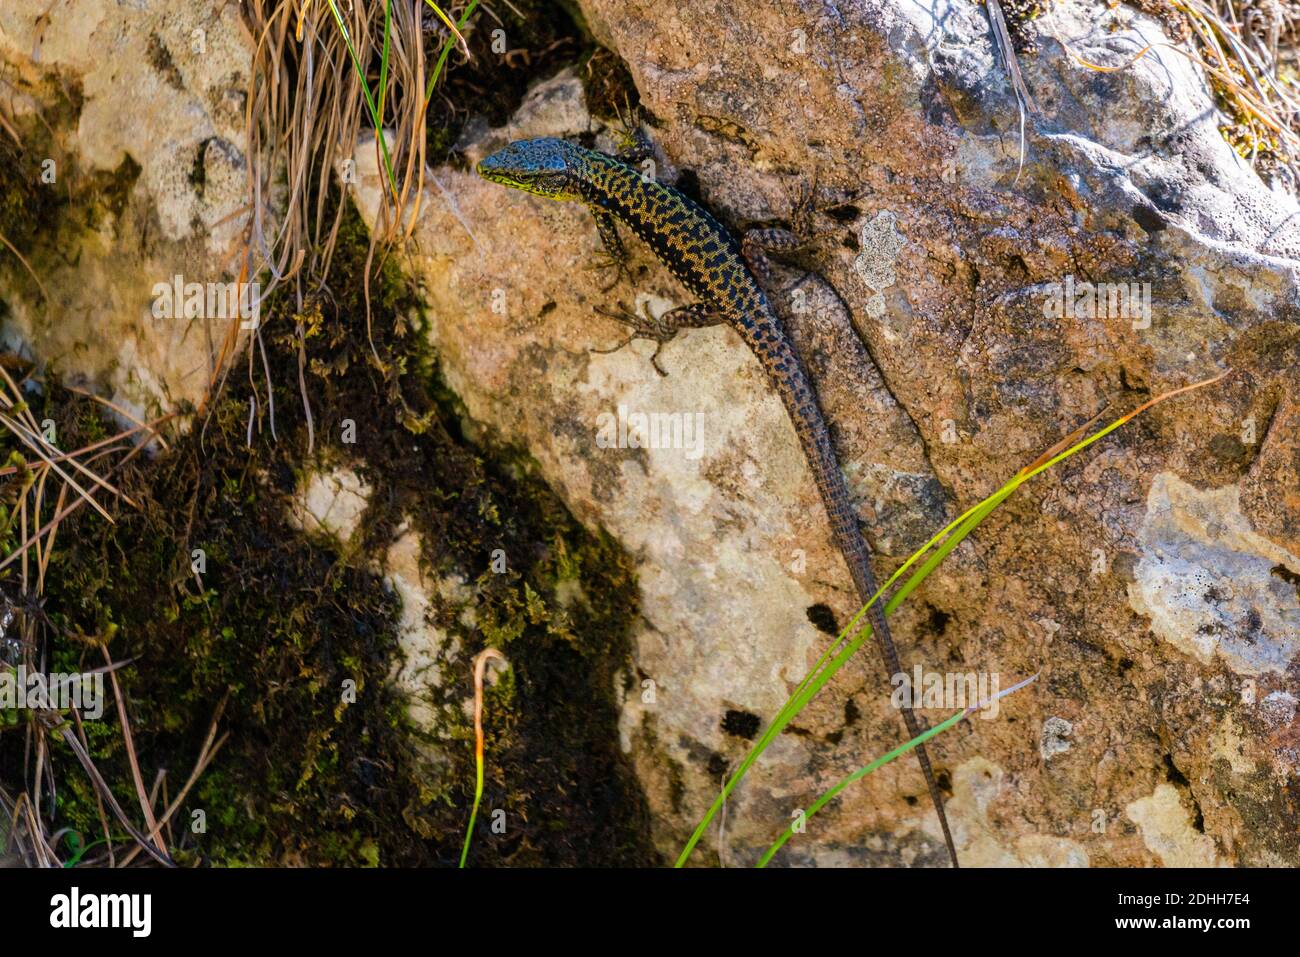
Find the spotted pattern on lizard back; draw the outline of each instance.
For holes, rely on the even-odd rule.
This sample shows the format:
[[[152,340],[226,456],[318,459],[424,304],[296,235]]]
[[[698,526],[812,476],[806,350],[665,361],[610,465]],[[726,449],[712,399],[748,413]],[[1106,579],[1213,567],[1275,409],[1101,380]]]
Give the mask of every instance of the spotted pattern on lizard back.
[[[480,162],[477,172],[492,181],[554,199],[583,202],[594,215],[606,246],[616,258],[622,251],[612,220],[621,222],[646,243],[683,286],[698,298],[701,306],[687,307],[652,335],[664,342],[678,327],[707,325],[724,322],[736,330],[764,367],[795,428],[829,518],[834,539],[846,562],[864,605],[878,590],[869,562],[870,554],[813,388],[779,320],[746,261],[745,249],[713,215],[676,189],[657,182],[617,158],[558,139],[546,138],[514,142]],[[890,677],[902,670],[882,608],[883,599],[868,612]],[[922,744],[916,750],[954,867],[957,863],[956,851],[926,750]],[[902,708],[909,735],[917,737],[924,728],[910,707]]]

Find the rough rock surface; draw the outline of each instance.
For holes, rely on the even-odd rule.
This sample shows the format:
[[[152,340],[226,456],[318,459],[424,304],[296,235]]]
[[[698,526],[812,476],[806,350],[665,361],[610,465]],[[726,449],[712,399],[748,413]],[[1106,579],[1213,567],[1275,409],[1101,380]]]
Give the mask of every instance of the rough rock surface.
[[[963,545],[896,617],[903,658],[932,672],[998,676],[1002,686],[1041,671],[1038,683],[1002,703],[996,720],[970,720],[932,743],[958,845],[968,865],[1300,864],[1296,706],[1300,504],[1297,494],[1297,263],[1300,223],[1294,199],[1271,192],[1223,141],[1205,82],[1166,45],[1116,73],[1087,70],[1063,46],[1093,62],[1121,65],[1161,28],[1131,11],[1075,1],[1028,27],[1040,46],[1021,66],[1043,113],[1028,120],[1022,171],[1016,108],[981,5],[860,0],[839,4],[582,2],[592,30],[630,66],[658,148],[655,175],[697,191],[732,227],[787,217],[799,184],[817,177],[820,201],[842,203],[815,249],[778,273],[774,298],[816,380],[882,573],[1043,450],[1099,414],[1113,417],[1155,394],[1232,369],[1221,383],[1163,405],[1023,490]],[[660,310],[687,300],[646,249],[634,243],[635,281],[602,294],[597,233],[581,208],[502,190],[459,166],[440,169],[407,254],[427,293],[445,376],[495,440],[525,445],[579,518],[612,532],[637,559],[643,611],[624,695],[622,733],[647,793],[661,850],[674,854],[727,773],[829,640],[813,623],[846,622],[855,602],[792,430],[757,363],[728,328],[689,330],[663,350],[664,378],[649,365],[650,342],[596,355],[625,337],[594,305]],[[751,863],[792,817],[843,775],[899,742],[903,729],[873,651],[836,678],[748,776],[708,845],[724,864]],[[941,864],[943,846],[914,761],[897,761],[848,790],[781,853],[786,864]],[[469,164],[512,137],[596,133],[575,78],[559,76],[536,88],[507,129],[479,132],[462,144]],[[617,440],[655,413],[682,431],[649,449]],[[373,218],[379,196],[372,148],[360,149],[357,202]]]
[[[237,276],[248,199],[244,123],[252,40],[236,4],[212,5],[176,0],[124,3],[107,0],[7,0],[0,8],[0,60],[8,67],[0,83],[0,96],[25,132],[24,182],[6,187],[50,191],[49,205],[62,212],[39,224],[28,255],[50,298],[35,294],[23,270],[7,268],[0,278],[0,299],[8,305],[3,343],[54,365],[64,376],[84,378],[128,408],[169,411],[185,400],[197,403],[205,394],[232,321],[214,316],[154,316],[155,285],[181,275],[183,283],[228,283]]]
[[[1270,192],[1222,140],[1211,94],[1184,58],[1160,45],[1125,70],[1098,74],[1075,59],[1120,66],[1161,29],[1127,8],[1070,0],[1027,28],[1040,47],[1021,62],[1043,115],[1029,120],[1023,171],[1016,108],[980,4],[878,0],[773,6],[738,0],[673,7],[625,0],[581,0],[590,28],[629,65],[657,141],[655,175],[695,191],[733,227],[787,217],[797,189],[816,174],[821,202],[841,202],[815,249],[777,271],[773,296],[814,376],[882,573],[1044,449],[1097,414],[1123,412],[1156,393],[1231,369],[1223,383],[1164,405],[1023,490],[963,545],[897,615],[896,633],[907,665],[1010,682],[1041,670],[1039,682],[931,744],[965,864],[1299,864],[1300,386],[1296,287],[1300,224],[1294,199]],[[526,446],[578,517],[612,532],[635,557],[642,591],[634,659],[619,686],[622,736],[649,798],[659,848],[673,856],[721,782],[856,604],[789,423],[757,364],[728,329],[690,330],[664,349],[659,378],[643,342],[602,356],[625,332],[591,308],[618,302],[657,312],[687,300],[639,244],[634,281],[603,294],[597,235],[584,211],[487,185],[460,163],[439,170],[407,257],[427,296],[444,374],[488,439]],[[235,5],[8,0],[0,8],[0,92],[6,108],[57,162],[57,230],[25,239],[49,300],[15,267],[0,274],[3,338],[135,409],[201,398],[226,331],[220,322],[153,318],[152,286],[175,275],[207,283],[232,279],[245,204],[243,112],[251,45]],[[878,659],[870,649],[832,682],[747,778],[699,859],[748,864],[820,792],[903,736]],[[852,787],[785,848],[779,863],[942,864],[942,843],[915,763],[904,759]],[[425,614],[429,604],[473,606],[463,582],[431,578],[409,533],[374,558],[404,602],[396,680],[429,730],[434,716],[421,699],[459,649]],[[588,114],[577,78],[564,74],[538,86],[506,130],[474,129],[462,145],[467,162],[519,135],[608,135]],[[304,486],[304,525],[347,537],[336,521],[365,494],[344,475]],[[358,206],[373,217],[379,194],[372,149],[359,149]],[[621,441],[654,414],[665,429],[650,449]],[[1113,284],[1098,301],[1085,283]]]
[[[390,681],[408,700],[408,713],[418,734],[417,746],[424,757],[430,787],[445,771],[448,762],[442,748],[447,729],[433,697],[443,688],[445,668],[459,659],[460,641],[436,622],[436,605],[457,606],[469,627],[474,626],[473,591],[461,576],[449,575],[440,578],[431,574],[421,561],[422,543],[420,535],[405,521],[394,533],[386,552],[369,557],[383,576],[384,585],[401,602],[396,634],[398,654],[394,658]],[[374,490],[350,467],[328,468],[321,465],[307,475],[293,504],[289,521],[307,534],[330,537],[342,553],[354,554],[362,547],[357,535]]]

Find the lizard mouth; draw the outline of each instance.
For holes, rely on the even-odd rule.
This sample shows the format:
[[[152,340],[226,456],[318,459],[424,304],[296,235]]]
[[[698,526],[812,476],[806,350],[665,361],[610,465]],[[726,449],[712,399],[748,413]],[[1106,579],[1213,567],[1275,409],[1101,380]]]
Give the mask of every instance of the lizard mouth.
[[[535,177],[511,169],[494,162],[495,156],[490,156],[476,164],[476,171],[478,175],[489,181],[512,188],[528,191],[537,191],[534,183]]]
[[[491,163],[491,157],[490,157],[479,162],[476,167],[476,171],[479,176],[492,182],[500,183],[504,185],[513,185],[505,174],[503,170]]]
[[[565,177],[558,174],[540,174],[530,171],[525,172],[501,167],[491,163],[492,157],[488,157],[476,166],[476,171],[483,179],[511,188],[553,199],[566,199],[571,198]]]

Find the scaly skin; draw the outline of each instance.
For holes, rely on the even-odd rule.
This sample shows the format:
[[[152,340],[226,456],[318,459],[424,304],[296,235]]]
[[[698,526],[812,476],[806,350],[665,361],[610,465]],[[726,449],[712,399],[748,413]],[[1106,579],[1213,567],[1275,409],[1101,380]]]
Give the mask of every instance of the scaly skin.
[[[677,190],[649,179],[620,159],[557,139],[545,138],[515,142],[480,162],[478,172],[489,180],[554,199],[583,202],[595,217],[610,258],[621,267],[623,252],[614,221],[622,222],[641,238],[699,302],[651,320],[625,313],[612,314],[633,327],[633,336],[654,339],[662,346],[681,328],[726,323],[739,333],[767,371],[791,418],[829,516],[834,539],[849,568],[864,605],[878,590],[869,562],[870,555],[810,380],[750,267],[765,272],[757,242],[740,245],[712,215]],[[872,606],[868,617],[880,643],[889,676],[902,672],[880,601]],[[924,745],[915,748],[955,868],[958,858]],[[908,706],[902,710],[909,735],[916,738],[925,728]]]

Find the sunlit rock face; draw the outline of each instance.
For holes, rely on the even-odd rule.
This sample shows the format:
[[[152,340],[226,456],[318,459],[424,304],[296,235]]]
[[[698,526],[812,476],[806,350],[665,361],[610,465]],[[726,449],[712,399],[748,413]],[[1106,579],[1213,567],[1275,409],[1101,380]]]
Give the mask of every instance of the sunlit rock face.
[[[815,380],[881,571],[888,571],[951,519],[1094,416],[1113,419],[1154,395],[1231,370],[1220,383],[1169,401],[1021,490],[898,612],[896,634],[908,667],[1038,682],[1003,702],[997,721],[970,720],[932,743],[961,850],[973,862],[1045,865],[1296,862],[1300,857],[1286,790],[1297,770],[1294,728],[1297,552],[1296,443],[1296,270],[1300,225],[1294,200],[1267,187],[1222,139],[1207,86],[1182,57],[1158,46],[1128,69],[1102,74],[1078,63],[1122,64],[1162,28],[1132,11],[1068,3],[1029,28],[1040,48],[1021,63],[1041,114],[1028,118],[1022,159],[1017,107],[978,5],[863,2],[823,12],[767,5],[668,7],[589,0],[582,5],[593,32],[627,62],[653,126],[655,176],[687,184],[732,227],[787,217],[800,185],[816,176],[826,235],[773,279],[772,296]],[[623,700],[622,738],[650,799],[660,850],[674,855],[717,789],[831,638],[811,623],[847,622],[854,596],[790,426],[758,364],[726,327],[687,331],[663,349],[661,378],[648,363],[652,342],[597,355],[625,338],[622,327],[592,311],[618,302],[655,313],[690,300],[644,248],[632,242],[634,282],[603,293],[599,238],[583,208],[504,190],[471,174],[475,161],[514,138],[591,135],[608,149],[616,135],[586,113],[577,76],[542,81],[506,128],[471,125],[456,166],[437,169],[406,256],[427,293],[445,375],[487,435],[526,446],[577,516],[614,534],[638,560],[643,612]],[[827,686],[729,800],[725,832],[711,831],[700,859],[748,864],[826,787],[899,741],[904,731],[874,650]],[[794,864],[942,864],[942,842],[915,763],[901,759],[854,785],[776,858]],[[603,416],[702,415],[700,449],[601,441]],[[381,195],[371,147],[360,148],[354,196],[372,220]]]
[[[135,413],[172,411],[186,401],[198,404],[206,393],[223,350],[230,356],[246,338],[252,322],[225,301],[226,285],[238,279],[250,202],[244,118],[253,42],[237,5],[169,1],[126,5],[108,0],[75,0],[53,6],[34,0],[6,0],[0,12],[0,59],[6,66],[6,101],[25,147],[13,170],[23,181],[4,185],[37,190],[48,212],[33,234],[15,237],[44,287],[39,292],[27,273],[7,262],[0,278],[4,345],[55,366],[64,376],[85,380]]]
[[[1162,30],[1132,10],[1073,0],[1026,27],[1039,43],[1020,63],[1040,111],[1021,120],[980,4],[865,0],[829,8],[733,2],[678,5],[582,0],[588,26],[629,68],[652,126],[655,177],[694,192],[732,229],[788,218],[801,185],[818,182],[818,241],[775,271],[769,292],[814,380],[883,577],[944,525],[1093,417],[1108,421],[1160,393],[1227,372],[1215,385],[1170,400],[1024,487],[954,553],[896,615],[896,636],[907,668],[1034,684],[1001,702],[997,719],[965,721],[930,744],[962,856],[971,863],[1071,866],[1300,863],[1294,790],[1300,759],[1296,651],[1300,540],[1300,377],[1296,274],[1300,229],[1295,200],[1268,187],[1222,139],[1212,93],[1184,57],[1158,44],[1125,68],[1102,74],[1078,61],[1120,67]],[[735,766],[856,605],[786,414],[757,362],[725,326],[684,332],[650,365],[653,342],[619,346],[626,330],[593,307],[662,311],[690,300],[643,246],[631,241],[633,279],[606,292],[597,233],[583,208],[508,191],[472,175],[474,162],[512,138],[587,135],[611,149],[617,136],[589,113],[576,72],[543,78],[505,128],[472,122],[452,164],[432,170],[411,240],[397,252],[428,301],[431,339],[473,436],[525,447],[577,517],[614,535],[637,562],[641,612],[622,679],[620,737],[646,790],[658,849],[672,857]],[[16,122],[59,162],[51,184],[31,156],[32,188],[69,188],[90,213],[58,218],[57,234],[18,236],[44,291],[10,261],[0,273],[4,340],[87,381],[131,411],[201,399],[223,350],[248,339],[234,320],[159,308],[158,283],[226,283],[236,278],[248,200],[243,115],[251,46],[235,5],[71,3],[7,0],[0,12],[0,57],[11,71]],[[698,853],[700,861],[747,865],[828,787],[904,737],[876,651],[866,646],[754,767]],[[850,787],[776,858],[785,864],[942,864],[946,857],[916,764],[904,758]],[[405,661],[393,675],[417,703],[458,653],[423,612],[431,600],[471,605],[460,584],[421,573],[414,538],[373,559],[402,600]],[[373,223],[382,197],[372,143],[357,147],[352,199]],[[315,489],[318,504],[365,494],[345,481]]]

